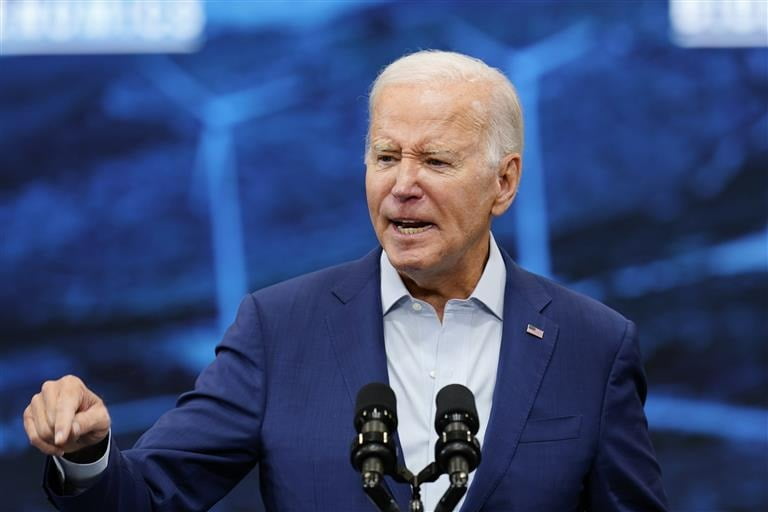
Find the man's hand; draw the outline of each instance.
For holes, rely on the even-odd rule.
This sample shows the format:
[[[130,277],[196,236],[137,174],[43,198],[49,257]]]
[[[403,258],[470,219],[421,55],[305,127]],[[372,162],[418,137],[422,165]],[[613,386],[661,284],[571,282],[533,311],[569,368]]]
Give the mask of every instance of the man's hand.
[[[23,415],[24,426],[31,444],[44,454],[61,456],[65,454],[75,452],[96,444],[103,440],[108,434],[111,422],[108,412],[101,398],[88,389],[77,376],[67,375],[55,381],[45,381],[40,392],[34,395]]]

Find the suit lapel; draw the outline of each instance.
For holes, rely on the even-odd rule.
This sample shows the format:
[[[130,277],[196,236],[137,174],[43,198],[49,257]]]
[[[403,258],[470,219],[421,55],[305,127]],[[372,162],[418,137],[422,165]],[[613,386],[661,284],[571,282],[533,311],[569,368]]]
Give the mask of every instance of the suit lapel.
[[[496,383],[493,395],[491,414],[482,447],[482,459],[466,497],[462,512],[478,512],[500,482],[511,462],[552,354],[558,332],[558,326],[540,313],[551,300],[540,283],[519,268],[506,253],[502,251],[507,269],[507,281],[505,291],[502,339]],[[543,331],[543,338],[526,332],[529,324]]]
[[[362,386],[371,382],[388,382],[382,318],[378,264],[378,251],[374,251],[354,264],[346,279],[337,285],[332,291],[340,302],[327,317],[327,324],[334,351],[346,385],[350,400],[354,403],[357,393]]]
[[[389,384],[383,330],[379,261],[381,250],[373,251],[354,264],[345,280],[336,285],[332,292],[339,300],[340,304],[327,316],[327,325],[334,352],[348,392],[348,398],[353,406],[359,389],[370,382],[379,382]],[[389,487],[401,507],[407,505],[410,496],[408,486],[394,483]],[[402,450],[397,438],[399,464],[404,464]],[[349,422],[354,421],[350,415]]]

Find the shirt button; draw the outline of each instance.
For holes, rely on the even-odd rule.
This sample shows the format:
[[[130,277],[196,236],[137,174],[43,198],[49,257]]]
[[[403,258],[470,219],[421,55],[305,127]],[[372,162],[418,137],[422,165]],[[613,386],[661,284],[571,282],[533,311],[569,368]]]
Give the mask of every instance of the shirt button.
[[[435,379],[436,375],[436,372],[433,370],[429,372],[429,376],[433,379]]]
[[[412,305],[413,310],[416,311],[420,311],[422,310],[422,306],[421,304],[417,302],[413,302]]]

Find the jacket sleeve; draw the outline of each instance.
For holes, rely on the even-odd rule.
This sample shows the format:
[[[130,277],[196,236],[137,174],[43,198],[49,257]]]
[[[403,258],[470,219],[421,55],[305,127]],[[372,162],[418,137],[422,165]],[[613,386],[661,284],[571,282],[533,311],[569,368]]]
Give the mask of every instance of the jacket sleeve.
[[[164,414],[137,442],[133,449],[123,452],[112,442],[107,469],[90,488],[75,496],[62,496],[55,470],[49,460],[46,469],[44,488],[51,502],[61,511],[178,512],[208,509],[229,491],[258,462],[260,450],[259,440],[264,411],[264,359],[261,328],[256,301],[249,295],[242,301],[236,319],[216,349],[216,358],[198,377],[193,390],[180,396],[175,408]]]
[[[661,473],[649,436],[647,422],[643,407],[646,396],[646,381],[639,350],[635,325],[628,321],[623,338],[614,359],[605,387],[597,452],[587,483],[587,510],[605,512],[615,511],[652,512],[667,510],[667,502],[661,479]]]

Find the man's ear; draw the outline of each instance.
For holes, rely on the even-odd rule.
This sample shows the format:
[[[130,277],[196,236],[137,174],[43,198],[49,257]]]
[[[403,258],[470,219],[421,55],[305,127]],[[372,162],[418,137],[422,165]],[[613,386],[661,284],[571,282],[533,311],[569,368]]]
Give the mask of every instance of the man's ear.
[[[497,178],[499,187],[497,196],[491,211],[493,215],[497,217],[505,213],[512,203],[516,195],[520,181],[522,169],[522,161],[520,153],[511,153],[502,160],[497,171]]]

